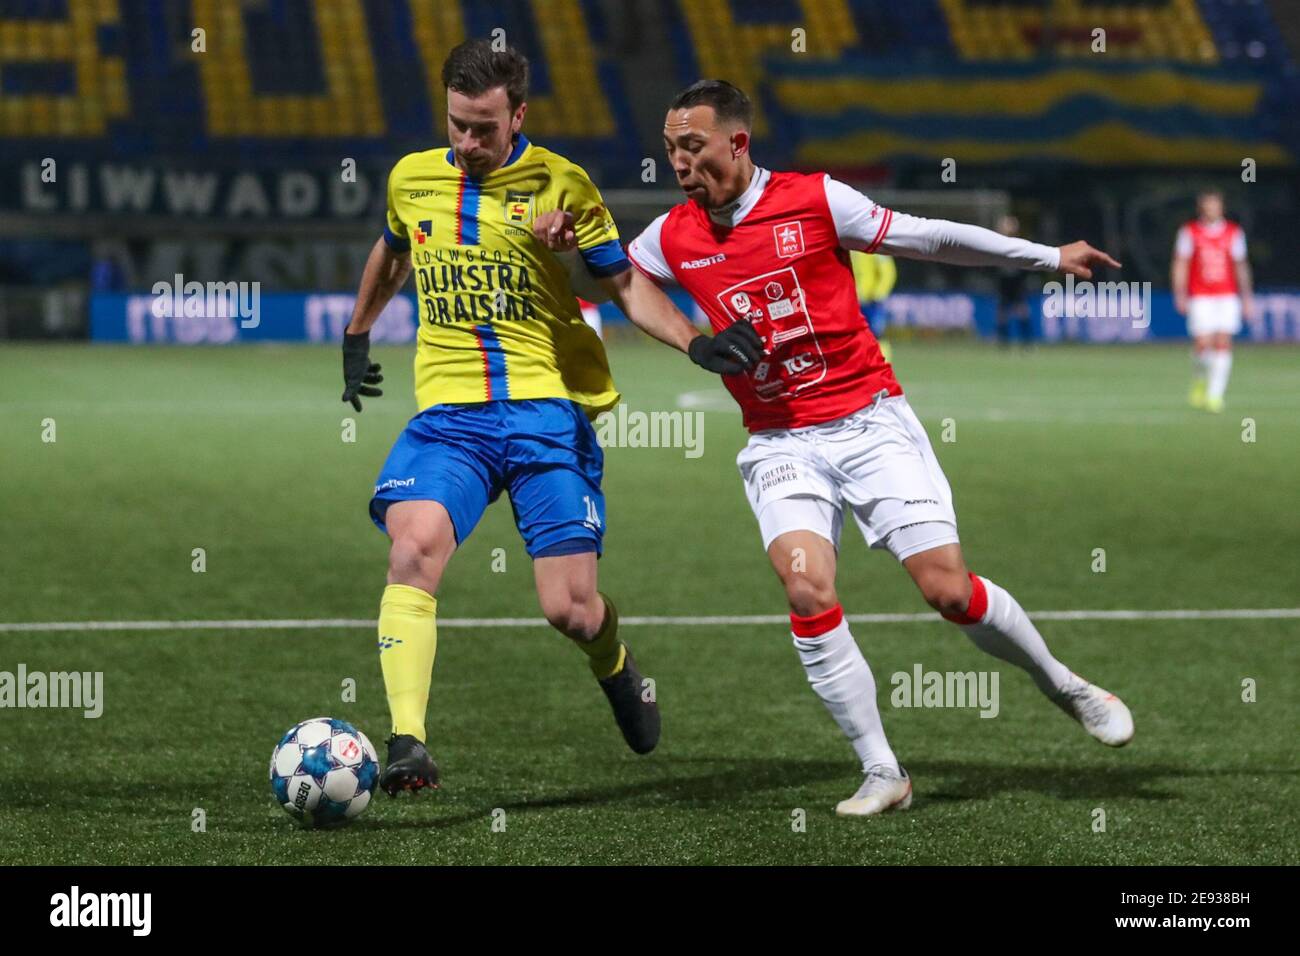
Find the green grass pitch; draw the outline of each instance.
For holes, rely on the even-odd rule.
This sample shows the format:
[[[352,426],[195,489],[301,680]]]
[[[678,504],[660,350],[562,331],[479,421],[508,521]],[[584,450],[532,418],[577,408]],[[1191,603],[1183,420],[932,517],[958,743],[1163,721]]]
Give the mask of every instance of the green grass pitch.
[[[1136,741],[1119,752],[1101,747],[1038,695],[1024,676],[985,657],[941,620],[853,627],[877,677],[887,731],[917,787],[912,811],[864,821],[836,819],[832,807],[859,784],[851,751],[807,686],[784,626],[629,626],[623,632],[657,687],[665,731],[659,750],[644,759],[627,752],[579,652],[545,626],[441,630],[429,719],[431,747],[444,772],[444,789],[414,800],[380,797],[358,822],[339,832],[302,832],[271,802],[265,765],[280,734],[299,719],[326,713],[356,722],[381,748],[388,721],[370,629],[0,633],[0,669],[103,671],[105,713],[93,721],[69,710],[0,710],[0,863],[691,863],[1296,864],[1300,842],[1296,742],[1300,620],[1290,619],[1046,621],[1041,630],[1065,663],[1126,699],[1138,723]],[[365,515],[373,477],[413,406],[409,349],[376,349],[387,376],[385,398],[368,401],[352,444],[341,440],[340,363],[335,348],[130,348],[6,345],[0,352],[0,622],[373,617],[384,581],[387,544]],[[897,370],[952,482],[968,561],[1033,610],[1279,608],[1300,606],[1300,392],[1300,351],[1288,348],[1240,348],[1225,414],[1214,418],[1184,407],[1188,357],[1181,347],[1041,349],[1025,356],[973,345],[901,343]],[[611,448],[607,452],[608,531],[600,578],[625,615],[779,615],[785,611],[733,464],[745,435],[719,384],[674,353],[644,341],[611,346],[614,373],[631,410],[668,410],[688,391],[705,410],[703,455],[688,459],[682,449]],[[502,500],[452,561],[439,598],[442,617],[536,617],[531,569]],[[1001,670],[1001,711],[994,720],[960,709],[893,709],[890,674],[925,670]],[[926,611],[904,572],[846,528],[838,586],[848,613]],[[206,549],[206,572],[192,571],[192,549]],[[346,678],[356,680],[356,702],[340,700]],[[1242,702],[1244,679],[1256,681],[1256,702]],[[206,813],[206,832],[192,832],[194,809]],[[1105,573],[1093,571],[1096,548],[1105,549]]]

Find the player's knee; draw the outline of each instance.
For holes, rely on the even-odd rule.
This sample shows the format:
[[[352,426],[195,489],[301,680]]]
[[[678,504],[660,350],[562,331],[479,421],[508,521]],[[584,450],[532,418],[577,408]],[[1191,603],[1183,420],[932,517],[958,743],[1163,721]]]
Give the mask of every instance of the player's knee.
[[[441,572],[449,553],[435,538],[416,535],[403,535],[395,538],[390,548],[389,561],[389,582],[422,587],[432,593],[436,588]]]
[[[834,607],[838,602],[833,582],[803,573],[792,573],[783,579],[789,605],[794,614],[804,617],[820,614]]]
[[[918,582],[924,598],[928,604],[942,615],[948,617],[962,616],[969,607],[971,595],[971,584],[967,574],[954,572],[943,572],[927,575]]]
[[[543,614],[552,627],[569,637],[581,640],[587,640],[595,636],[603,623],[604,605],[599,599],[588,601],[577,595],[569,594],[558,594],[543,600],[542,605]]]

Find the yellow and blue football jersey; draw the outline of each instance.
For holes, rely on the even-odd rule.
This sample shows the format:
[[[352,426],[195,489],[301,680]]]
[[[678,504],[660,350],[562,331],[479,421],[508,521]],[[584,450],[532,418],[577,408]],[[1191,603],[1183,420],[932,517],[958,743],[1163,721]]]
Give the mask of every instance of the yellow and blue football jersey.
[[[439,404],[475,403],[507,399],[562,398],[579,403],[591,417],[619,401],[601,339],[583,320],[564,264],[532,235],[533,218],[556,208],[573,213],[579,249],[589,271],[596,276],[614,275],[629,267],[613,220],[594,184],[580,167],[519,135],[508,162],[482,178],[472,177],[455,165],[452,152],[445,148],[408,154],[395,165],[388,180],[386,241],[394,251],[410,251],[420,320],[415,368],[416,397],[420,410]]]

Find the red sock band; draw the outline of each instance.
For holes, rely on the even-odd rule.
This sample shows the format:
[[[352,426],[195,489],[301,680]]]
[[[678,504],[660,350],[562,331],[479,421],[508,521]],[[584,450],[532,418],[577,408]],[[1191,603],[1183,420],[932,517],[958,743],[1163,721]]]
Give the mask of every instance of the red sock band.
[[[982,581],[977,575],[968,572],[972,587],[972,591],[968,606],[965,612],[959,615],[942,615],[948,620],[959,625],[968,625],[980,623],[987,611],[988,602],[987,593]]]
[[[843,612],[841,604],[837,604],[833,608],[815,615],[805,617],[792,613],[790,617],[793,634],[801,638],[811,638],[820,636],[839,626],[843,619]]]

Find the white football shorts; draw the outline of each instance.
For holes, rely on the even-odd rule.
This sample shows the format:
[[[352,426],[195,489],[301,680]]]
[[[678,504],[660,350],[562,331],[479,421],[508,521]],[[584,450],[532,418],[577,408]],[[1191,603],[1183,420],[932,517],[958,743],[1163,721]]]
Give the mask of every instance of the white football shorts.
[[[1193,296],[1188,298],[1188,313],[1187,318],[1189,335],[1196,337],[1217,333],[1236,335],[1242,328],[1241,305],[1239,297],[1233,293],[1223,295]]]
[[[778,536],[796,530],[812,531],[838,546],[845,510],[852,513],[869,547],[889,550],[900,562],[916,553],[959,541],[950,487],[930,444],[929,437],[903,396],[883,397],[855,413],[827,423],[800,428],[756,431],[736,458],[751,507],[757,517],[765,551]]]

